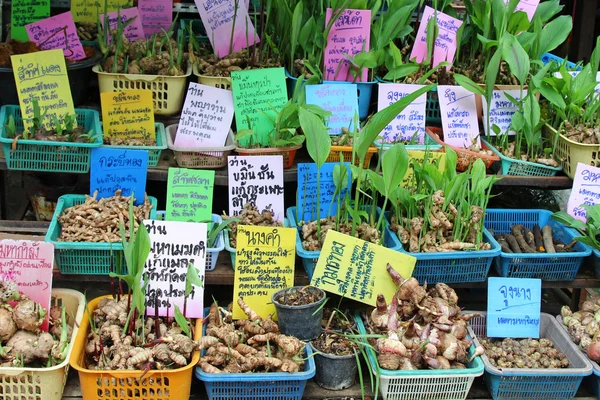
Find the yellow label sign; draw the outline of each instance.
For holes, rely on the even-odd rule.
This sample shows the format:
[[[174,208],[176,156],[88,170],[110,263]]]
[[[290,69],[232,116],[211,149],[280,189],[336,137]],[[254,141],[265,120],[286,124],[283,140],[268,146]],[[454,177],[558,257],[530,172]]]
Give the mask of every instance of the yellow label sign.
[[[234,299],[241,298],[264,319],[270,314],[275,316],[275,307],[271,301],[271,297],[275,292],[294,285],[294,272],[296,229],[292,228],[249,226],[238,226],[236,260],[234,279]],[[233,319],[246,319],[247,317],[234,300],[233,305]]]
[[[11,56],[12,65],[23,119],[24,129],[28,129],[33,125],[32,120],[34,116],[34,107],[33,100],[37,98],[41,116],[45,114],[42,122],[45,128],[49,130],[55,129],[55,119],[62,121],[65,115],[74,115],[75,113],[63,50],[55,49],[27,54]]]
[[[416,258],[403,253],[376,245],[372,243],[334,231],[328,232],[310,284],[328,292],[340,295],[372,306],[376,306],[376,298],[379,293],[383,294],[389,303],[397,288],[387,271],[387,264],[391,265],[400,275],[406,279],[412,275],[416,262]]]
[[[99,15],[104,14],[104,10],[105,2],[100,0],[99,1],[85,0],[71,0],[71,10],[73,18],[75,22],[89,22],[96,23]],[[108,12],[116,11],[120,8],[123,9],[132,7],[134,1],[130,0],[107,0],[108,4]]]
[[[107,92],[101,93],[101,100],[104,136],[105,138],[114,139],[154,139],[156,134],[154,122],[154,111],[153,106],[152,91],[148,90],[128,90],[119,92]]]
[[[427,164],[432,164],[437,165],[439,171],[443,173],[445,169],[445,163],[446,155],[445,153],[428,151],[420,151],[408,150],[409,162],[409,167],[401,184],[402,186],[407,188],[413,185],[414,167],[416,165],[422,168],[425,160],[427,158]]]

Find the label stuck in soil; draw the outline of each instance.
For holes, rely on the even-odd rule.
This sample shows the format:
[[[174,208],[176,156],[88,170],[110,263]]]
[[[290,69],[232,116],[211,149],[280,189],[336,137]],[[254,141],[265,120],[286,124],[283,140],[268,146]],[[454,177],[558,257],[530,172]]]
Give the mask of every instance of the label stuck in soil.
[[[119,11],[109,12],[108,15],[110,30],[117,30],[118,25],[119,14],[123,25],[129,20],[133,20],[124,28],[123,33],[127,39],[131,42],[135,41],[137,39],[145,39],[145,30],[140,17],[137,6],[132,8],[122,9]],[[100,14],[100,18],[101,26],[104,26],[104,14]],[[109,32],[109,39],[112,35]]]
[[[446,62],[453,63],[457,47],[457,40],[456,35],[463,22],[460,20],[438,11],[436,15],[434,8],[426,6],[420,23],[419,28],[411,54],[410,59],[416,59],[416,63],[421,63],[428,58],[427,39],[427,27],[429,19],[437,17],[438,36],[435,41],[433,53],[433,60],[432,67],[435,67],[442,62]]]
[[[215,171],[203,170],[197,170],[178,168],[169,168],[168,172],[167,189],[166,220],[173,221],[198,222],[211,220],[212,216],[213,188],[214,184]]]
[[[70,11],[43,20],[26,25],[26,28],[29,40],[37,44],[42,50],[62,49],[66,58],[73,60],[81,60],[86,58],[85,52],[78,36],[74,22]]]
[[[497,125],[501,134],[515,135],[515,130],[509,130],[513,115],[518,111],[518,106],[511,102],[506,95],[507,94],[517,100],[521,100],[521,93],[519,89],[515,90],[493,90],[492,103],[490,107],[489,118],[491,126]],[[486,96],[481,96],[482,100],[483,117],[482,119],[486,135],[496,136],[494,130],[488,130],[488,108]],[[527,90],[523,89],[523,95],[524,99],[527,95]]]
[[[573,181],[573,186],[568,201],[567,208],[567,212],[575,218],[586,223],[586,211],[584,206],[592,206],[600,203],[600,168],[587,165],[582,163],[578,163]]]
[[[330,135],[338,135],[342,133],[342,128],[347,128],[350,132],[354,131],[354,120],[359,111],[358,106],[358,99],[357,84],[344,83],[342,84],[331,84],[305,85],[306,95],[306,103],[320,106],[323,109],[332,113],[326,122]]]
[[[144,32],[147,38],[153,34],[162,32],[162,30],[168,31],[173,21],[173,0],[138,0],[138,7],[141,18],[142,25],[144,26]]]
[[[326,163],[318,170],[315,163],[299,163],[297,177],[298,186],[297,195],[297,210],[299,220],[306,221],[313,221],[317,219],[317,198],[320,198],[320,203],[319,218],[324,218],[328,216],[336,216],[338,205],[344,198],[351,187],[351,174],[349,168],[350,163],[346,162],[345,182],[340,193],[336,193],[335,179],[341,180],[343,176],[343,170],[339,169],[337,175],[333,172],[340,163]],[[320,193],[317,192],[317,174],[320,174],[319,179]]]
[[[50,0],[20,0],[11,3],[11,39],[23,42],[25,42],[29,40],[25,26],[30,23],[42,20],[46,18],[50,17]]]
[[[403,141],[409,141],[413,144],[424,144],[426,115],[426,106],[427,94],[424,93],[408,106],[389,124],[383,129],[383,143],[391,143]],[[382,110],[423,87],[425,85],[407,84],[386,84],[380,83],[378,86],[378,111]]]
[[[101,98],[103,126],[104,136],[110,138],[119,138],[125,140],[137,139],[146,140],[156,138],[156,132],[154,118],[153,95],[151,90],[143,90],[137,89],[118,92],[106,92],[100,93]]]

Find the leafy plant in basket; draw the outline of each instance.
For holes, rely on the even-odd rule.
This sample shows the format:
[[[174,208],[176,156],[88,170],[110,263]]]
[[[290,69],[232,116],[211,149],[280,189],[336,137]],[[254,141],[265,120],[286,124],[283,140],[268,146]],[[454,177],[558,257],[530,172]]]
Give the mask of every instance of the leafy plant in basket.
[[[585,244],[597,250],[600,250],[600,205],[580,205],[586,212],[586,223],[580,220],[563,211],[556,212],[552,216],[552,218],[570,228],[576,229],[580,235],[574,238],[575,240]]]

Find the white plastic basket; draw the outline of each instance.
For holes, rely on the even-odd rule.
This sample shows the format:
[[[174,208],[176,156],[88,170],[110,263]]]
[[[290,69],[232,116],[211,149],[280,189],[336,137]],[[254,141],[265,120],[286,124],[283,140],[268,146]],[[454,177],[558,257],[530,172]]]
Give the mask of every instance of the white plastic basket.
[[[179,147],[174,145],[178,124],[170,125],[166,128],[167,144],[169,149],[173,151],[178,166],[185,168],[208,169],[216,169],[226,167],[228,157],[237,146],[234,137],[233,130],[229,131],[226,141],[225,146],[219,147],[190,147],[192,148]]]

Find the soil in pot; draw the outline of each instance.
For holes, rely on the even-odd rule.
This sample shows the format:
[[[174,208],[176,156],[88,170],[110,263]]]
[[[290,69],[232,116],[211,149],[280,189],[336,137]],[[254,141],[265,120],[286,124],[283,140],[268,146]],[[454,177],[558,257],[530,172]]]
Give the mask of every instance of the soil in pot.
[[[277,311],[277,316],[281,332],[286,335],[294,336],[302,340],[312,340],[322,332],[321,323],[323,311],[322,305],[326,298],[325,293],[320,289],[310,286],[298,286],[281,290],[277,292],[271,297]]]
[[[343,390],[353,385],[356,378],[357,368],[355,352],[359,346],[336,333],[330,333],[324,332],[311,342],[311,346],[322,354],[315,354],[316,373],[314,378],[317,384],[325,389],[334,390]]]

